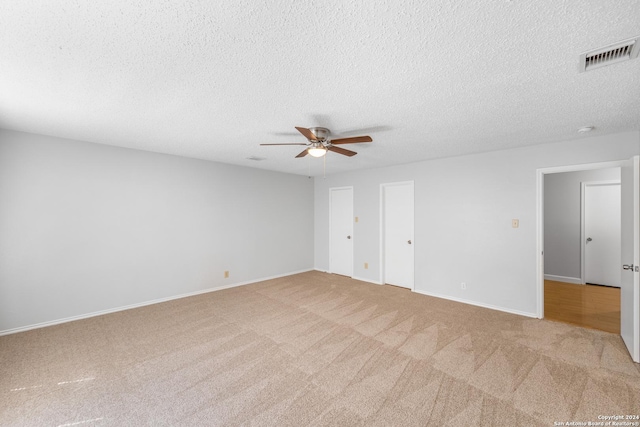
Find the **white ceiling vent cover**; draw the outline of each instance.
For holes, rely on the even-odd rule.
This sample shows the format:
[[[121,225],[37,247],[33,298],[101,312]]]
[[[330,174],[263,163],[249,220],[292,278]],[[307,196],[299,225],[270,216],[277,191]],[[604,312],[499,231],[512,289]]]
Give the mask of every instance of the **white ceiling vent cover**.
[[[626,40],[601,48],[580,54],[579,69],[580,72],[589,71],[604,66],[636,58],[640,49],[640,43],[638,43],[640,36]]]

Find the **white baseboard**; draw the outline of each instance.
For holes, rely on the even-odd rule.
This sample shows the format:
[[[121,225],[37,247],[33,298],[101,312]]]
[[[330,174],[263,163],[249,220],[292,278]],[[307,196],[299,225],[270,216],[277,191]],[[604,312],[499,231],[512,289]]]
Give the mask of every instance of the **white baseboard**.
[[[538,318],[538,316],[534,313],[523,312],[523,311],[506,308],[464,299],[422,291],[418,290],[414,290],[414,292],[425,295],[449,300],[462,303],[490,309],[518,315],[533,318]]]
[[[581,279],[580,278],[561,276],[545,274],[544,277],[545,280],[555,281],[567,283],[578,284],[583,284]]]
[[[355,276],[351,277],[356,280],[370,283],[378,285],[382,285],[383,284],[378,281],[373,280],[359,277]]]
[[[378,281],[373,280],[360,277],[356,276],[351,276],[352,279],[365,282],[372,283],[378,285],[380,285],[383,284]],[[328,270],[327,270],[316,268],[313,269],[316,271],[324,273],[331,274]]]
[[[352,279],[360,281],[367,282],[379,285],[381,284],[380,282],[373,280],[355,276],[351,276]],[[330,274],[334,274],[329,271],[325,269],[322,269],[315,267],[314,270],[320,272]]]
[[[4,330],[0,330],[0,336],[18,333],[74,321],[103,315],[160,303],[203,294],[222,290],[278,278],[289,276],[314,270],[312,269],[306,269],[268,277],[226,285],[174,296],[157,299],[120,307],[83,314],[25,326]]]

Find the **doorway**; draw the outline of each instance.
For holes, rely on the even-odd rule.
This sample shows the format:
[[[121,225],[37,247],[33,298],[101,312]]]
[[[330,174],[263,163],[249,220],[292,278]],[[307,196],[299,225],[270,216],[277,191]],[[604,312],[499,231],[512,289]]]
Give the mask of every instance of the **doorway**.
[[[547,212],[545,204],[545,177],[552,176],[565,172],[590,171],[608,168],[617,168],[621,170],[620,177],[621,205],[621,260],[623,264],[618,267],[623,269],[620,292],[620,334],[630,354],[634,361],[640,362],[640,269],[638,265],[640,261],[640,157],[636,156],[628,160],[569,166],[546,168],[537,170],[537,289],[538,318],[545,318],[545,278],[545,268],[551,260],[547,248],[548,228],[545,223]],[[582,278],[577,283],[582,283]]]
[[[593,286],[586,284],[613,285],[619,283],[620,257],[620,206],[619,189],[620,167],[552,173],[544,177],[544,287],[544,318],[620,334],[620,294],[618,289]]]
[[[353,187],[330,188],[330,272],[336,274],[352,277],[353,273]]]
[[[414,182],[405,182],[381,184],[381,264],[381,283],[403,287],[414,290]]]

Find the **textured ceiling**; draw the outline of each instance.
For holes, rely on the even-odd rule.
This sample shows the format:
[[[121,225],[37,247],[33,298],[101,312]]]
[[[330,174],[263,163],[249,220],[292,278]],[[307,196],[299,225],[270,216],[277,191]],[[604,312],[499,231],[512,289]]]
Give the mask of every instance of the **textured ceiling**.
[[[0,0],[0,127],[3,128],[301,174],[322,175],[322,159],[294,159],[303,147],[260,147],[259,143],[306,142],[293,127],[327,126],[337,135],[371,134],[374,143],[347,146],[360,154],[350,158],[331,153],[326,158],[327,173],[579,138],[578,127],[593,125],[597,135],[640,129],[640,58],[578,74],[578,55],[585,51],[640,35],[640,1],[551,0],[539,1],[478,0],[471,2],[395,0],[373,1],[348,1],[220,0],[216,1],[120,0]],[[252,156],[267,158],[259,162],[246,159]]]

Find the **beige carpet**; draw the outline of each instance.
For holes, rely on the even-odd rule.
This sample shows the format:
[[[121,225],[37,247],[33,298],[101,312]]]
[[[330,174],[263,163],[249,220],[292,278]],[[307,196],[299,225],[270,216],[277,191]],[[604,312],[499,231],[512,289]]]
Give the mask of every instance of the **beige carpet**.
[[[553,322],[531,319],[415,294],[399,288],[380,286],[317,272],[312,272],[12,335],[0,337],[0,426],[112,426],[173,425],[192,426],[241,425],[300,426],[312,425],[432,426],[553,426],[554,422],[597,421],[599,415],[638,414],[640,410],[640,366],[632,363],[619,336]]]

